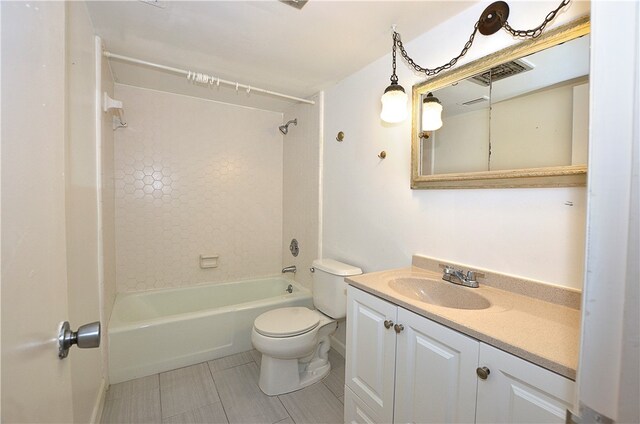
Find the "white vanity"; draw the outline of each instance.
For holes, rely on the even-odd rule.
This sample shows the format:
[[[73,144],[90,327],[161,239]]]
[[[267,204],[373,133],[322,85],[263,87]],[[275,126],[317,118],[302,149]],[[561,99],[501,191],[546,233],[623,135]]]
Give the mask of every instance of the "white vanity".
[[[415,256],[413,268],[366,274],[348,279],[347,344],[345,390],[345,423],[500,423],[530,422],[541,423],[564,423],[567,409],[573,402],[579,331],[579,292],[488,273],[479,279],[480,288],[461,287],[440,280],[437,261]]]

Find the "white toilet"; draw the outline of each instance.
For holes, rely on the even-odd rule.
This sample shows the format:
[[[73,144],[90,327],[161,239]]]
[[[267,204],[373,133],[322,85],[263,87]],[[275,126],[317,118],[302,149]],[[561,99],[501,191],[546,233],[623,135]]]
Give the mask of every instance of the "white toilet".
[[[330,259],[318,259],[313,262],[313,300],[317,310],[313,310],[303,307],[291,307],[272,310],[259,315],[254,322],[252,333],[252,344],[262,355],[259,383],[261,390],[268,395],[277,395],[294,391],[319,381],[329,373],[330,369],[328,354],[330,347],[330,337],[337,328],[336,320],[346,317],[346,286],[344,277],[361,274],[362,269]]]

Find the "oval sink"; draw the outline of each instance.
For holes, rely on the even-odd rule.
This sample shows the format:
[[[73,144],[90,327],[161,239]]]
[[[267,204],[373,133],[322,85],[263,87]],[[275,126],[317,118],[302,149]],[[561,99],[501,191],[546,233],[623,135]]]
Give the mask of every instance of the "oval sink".
[[[408,278],[395,278],[389,282],[389,287],[398,293],[416,300],[435,305],[449,308],[475,310],[490,308],[491,304],[485,297],[472,291],[475,289],[455,285],[447,282],[425,278],[406,277]]]

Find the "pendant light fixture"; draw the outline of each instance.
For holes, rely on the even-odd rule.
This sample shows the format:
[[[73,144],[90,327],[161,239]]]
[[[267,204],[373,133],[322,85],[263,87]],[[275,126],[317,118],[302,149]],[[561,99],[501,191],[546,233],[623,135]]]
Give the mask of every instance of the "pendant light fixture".
[[[557,8],[548,13],[544,20],[538,27],[528,30],[517,30],[511,27],[507,21],[510,9],[507,3],[503,1],[497,1],[492,3],[484,10],[479,19],[475,24],[472,33],[459,54],[443,65],[433,68],[425,68],[418,65],[407,53],[400,38],[400,34],[396,32],[395,24],[393,28],[393,39],[392,58],[393,72],[391,78],[391,85],[386,88],[381,100],[383,105],[380,116],[382,120],[392,123],[402,122],[407,114],[407,96],[403,87],[398,84],[398,79],[396,75],[396,48],[400,48],[400,53],[407,63],[415,72],[422,73],[429,77],[434,76],[444,70],[450,69],[465,55],[472,46],[476,33],[479,32],[484,35],[491,35],[503,28],[514,37],[534,39],[540,36],[547,25],[553,20],[560,10],[569,5],[572,0],[562,0]],[[440,116],[443,107],[438,100],[430,94],[423,99],[422,120],[423,124],[422,131],[430,131],[442,127]],[[429,129],[424,126],[426,120],[428,126],[432,127],[437,125],[437,128]],[[438,119],[435,119],[436,111],[438,112]]]
[[[407,115],[407,107],[408,97],[403,87],[398,84],[398,78],[396,74],[396,46],[398,34],[394,29],[393,45],[392,54],[392,75],[390,79],[391,83],[385,90],[381,99],[382,105],[382,110],[379,117],[384,121],[390,123],[397,123],[403,121]]]

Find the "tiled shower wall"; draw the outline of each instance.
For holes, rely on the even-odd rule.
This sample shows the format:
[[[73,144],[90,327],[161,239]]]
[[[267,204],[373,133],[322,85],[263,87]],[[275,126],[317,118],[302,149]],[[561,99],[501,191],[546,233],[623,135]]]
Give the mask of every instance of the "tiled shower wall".
[[[115,97],[124,103],[127,128],[115,130],[116,260],[116,278],[119,292],[194,285],[199,283],[229,281],[279,273],[282,260],[282,197],[283,140],[278,128],[282,121],[281,113],[246,108],[184,96],[116,84]],[[199,255],[218,256],[217,267],[201,269]]]
[[[283,266],[296,265],[297,269],[295,280],[308,288],[312,288],[313,275],[310,270],[313,260],[319,257],[319,179],[320,153],[320,114],[324,94],[320,93],[310,99],[316,101],[315,105],[297,103],[285,110],[283,122],[297,118],[297,126],[290,125],[288,134],[284,136],[283,144],[284,148],[283,215]],[[294,238],[299,242],[299,253],[297,257],[293,256],[289,250],[290,242]]]

